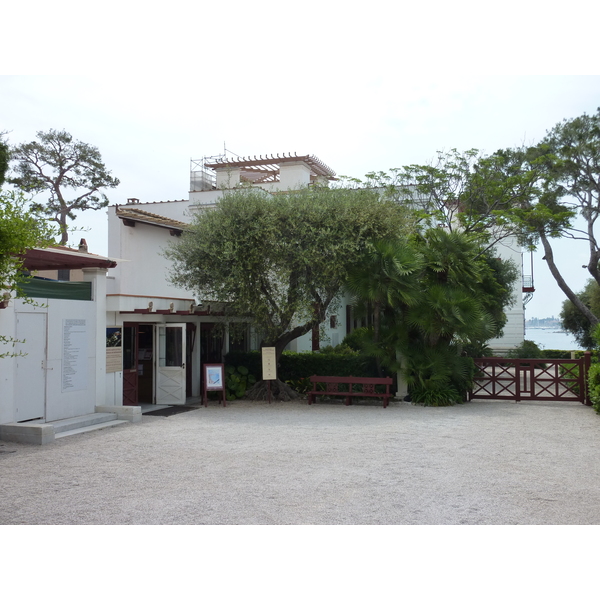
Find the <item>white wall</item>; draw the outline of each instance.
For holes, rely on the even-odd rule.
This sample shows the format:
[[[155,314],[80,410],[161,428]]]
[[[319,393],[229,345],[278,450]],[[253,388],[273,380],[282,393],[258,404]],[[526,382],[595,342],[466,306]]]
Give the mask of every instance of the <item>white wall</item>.
[[[519,275],[513,286],[513,294],[515,301],[514,305],[510,308],[505,310],[507,318],[507,322],[504,328],[503,337],[490,340],[488,344],[492,349],[501,351],[514,348],[523,342],[525,333],[523,297],[522,260],[522,250],[515,238],[510,237],[495,245],[497,256],[503,260],[512,260],[518,269]]]
[[[27,332],[25,343],[18,346],[25,353],[45,347],[46,364],[33,365],[28,361],[17,358],[0,359],[0,382],[2,389],[0,396],[0,423],[9,423],[18,420],[17,406],[21,400],[15,392],[21,378],[40,377],[42,384],[41,393],[46,395],[41,416],[46,422],[93,413],[96,405],[105,404],[105,336],[104,285],[105,269],[91,269],[83,276],[92,282],[93,298],[100,296],[101,302],[37,298],[34,305],[12,299],[8,308],[0,310],[0,333],[15,338],[17,330],[17,320],[21,314],[24,322],[34,322],[26,318],[26,314],[39,313],[46,315],[46,330],[31,328]],[[66,384],[64,368],[72,364],[66,356],[69,349],[64,345],[65,320],[78,320],[82,322],[83,357],[73,377],[77,383],[72,390]]]
[[[119,259],[117,267],[111,270],[107,293],[113,294],[186,298],[194,298],[190,292],[174,286],[167,281],[171,268],[171,262],[161,253],[172,242],[176,242],[177,237],[171,236],[168,229],[137,222],[134,227],[125,226],[122,220],[116,217],[114,206],[109,208],[109,255]],[[133,205],[144,210],[179,220],[186,218],[182,209],[187,207],[187,203],[177,203],[178,215],[158,213],[158,209],[172,209],[174,204],[165,203],[157,206],[147,205]],[[164,210],[173,214],[174,210]]]
[[[0,358],[0,424],[12,422],[14,419],[15,410],[14,401],[14,372],[16,368],[16,358]],[[14,311],[13,300],[11,300],[9,306],[4,309],[0,309],[0,335],[9,338],[15,339],[16,333],[16,319]],[[0,344],[0,354],[13,351],[17,351],[22,348],[22,345],[18,345],[14,348],[10,345]]]

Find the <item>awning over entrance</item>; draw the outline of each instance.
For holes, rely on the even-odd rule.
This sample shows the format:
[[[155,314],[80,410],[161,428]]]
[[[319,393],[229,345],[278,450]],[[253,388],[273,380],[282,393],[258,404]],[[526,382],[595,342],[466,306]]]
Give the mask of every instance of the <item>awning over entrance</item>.
[[[52,247],[48,248],[34,248],[27,250],[24,256],[24,268],[31,272],[34,271],[67,270],[90,268],[113,268],[117,266],[116,260],[98,255],[81,252],[77,250],[64,247]]]

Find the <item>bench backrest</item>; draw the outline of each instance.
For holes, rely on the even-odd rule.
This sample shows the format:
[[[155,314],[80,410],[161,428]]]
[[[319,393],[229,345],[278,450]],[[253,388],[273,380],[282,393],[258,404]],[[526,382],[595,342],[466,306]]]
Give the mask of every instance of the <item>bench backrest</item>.
[[[311,383],[342,383],[365,384],[391,385],[394,380],[390,377],[385,377],[381,378],[375,377],[358,377],[350,376],[346,377],[328,376],[311,376],[310,379]]]

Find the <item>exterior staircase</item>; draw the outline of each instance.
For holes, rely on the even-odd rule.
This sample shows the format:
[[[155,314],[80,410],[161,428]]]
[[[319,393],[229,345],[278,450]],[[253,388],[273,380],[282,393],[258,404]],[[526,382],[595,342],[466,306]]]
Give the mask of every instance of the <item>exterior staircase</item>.
[[[11,423],[0,425],[0,440],[24,443],[44,445],[66,436],[79,434],[128,423],[139,423],[142,419],[142,411],[140,406],[96,406],[93,413],[51,422],[37,421],[18,423]]]
[[[128,421],[118,419],[116,413],[91,413],[93,414],[84,415],[50,423],[54,427],[55,439],[106,428],[128,423]]]

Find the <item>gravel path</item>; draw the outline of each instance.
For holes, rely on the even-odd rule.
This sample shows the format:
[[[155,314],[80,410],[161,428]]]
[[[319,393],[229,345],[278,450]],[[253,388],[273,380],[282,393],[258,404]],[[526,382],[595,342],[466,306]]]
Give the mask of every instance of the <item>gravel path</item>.
[[[379,406],[307,405],[303,403],[272,404],[238,401],[223,408],[217,404],[165,418],[144,415],[142,422],[66,438],[44,447],[0,442],[0,524],[600,524],[600,418],[591,408],[573,403],[523,403],[480,401],[448,408],[425,408],[397,402],[384,410]]]

